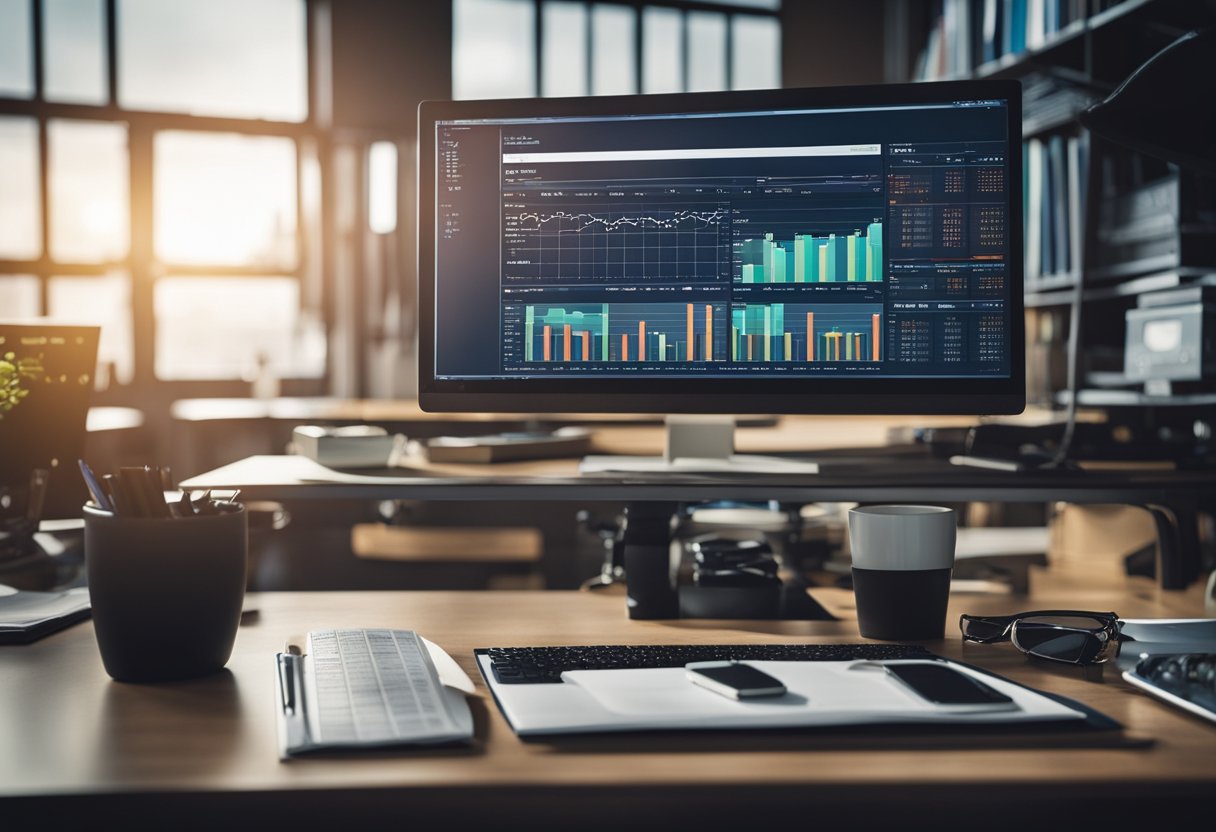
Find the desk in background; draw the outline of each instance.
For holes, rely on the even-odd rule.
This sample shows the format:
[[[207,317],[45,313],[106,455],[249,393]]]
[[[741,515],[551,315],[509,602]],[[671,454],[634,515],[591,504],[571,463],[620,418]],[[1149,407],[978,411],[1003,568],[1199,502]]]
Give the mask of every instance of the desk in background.
[[[1029,661],[1009,645],[962,645],[955,631],[929,648],[1095,707],[1127,726],[1128,748],[1079,737],[1062,742],[1019,732],[980,743],[965,737],[802,732],[676,733],[556,738],[525,742],[515,736],[490,700],[472,659],[475,646],[617,643],[737,643],[858,640],[848,592],[824,589],[814,595],[843,620],[830,622],[629,621],[620,598],[593,593],[266,593],[255,599],[261,613],[242,625],[226,672],[191,682],[146,686],[113,683],[105,674],[87,621],[30,646],[0,649],[0,805],[6,818],[45,818],[40,827],[84,818],[165,819],[167,827],[238,828],[273,820],[272,828],[356,827],[374,822],[426,829],[464,829],[563,824],[578,829],[720,828],[720,823],[750,821],[734,828],[756,828],[756,817],[808,824],[902,822],[921,810],[946,826],[1048,828],[1084,821],[1090,829],[1124,828],[1131,822],[1207,817],[1216,788],[1216,727],[1143,695],[1121,681],[1115,667],[1084,669]],[[475,748],[392,751],[277,762],[274,652],[314,627],[412,627],[446,648],[478,684]],[[1029,600],[955,595],[949,614],[1010,612],[1009,604],[1117,610],[1123,616],[1189,616],[1203,612],[1199,592],[1166,593],[1140,578],[1108,586],[1048,571]]]
[[[401,471],[405,478],[365,484],[319,482],[307,477],[316,465],[306,458],[287,456],[255,456],[184,481],[184,488],[239,488],[247,498],[277,500],[375,500],[402,499],[448,501],[616,501],[629,504],[653,520],[647,527],[664,531],[676,504],[721,500],[758,501],[774,500],[794,504],[830,501],[951,503],[976,501],[1025,502],[1118,503],[1145,507],[1155,516],[1158,530],[1158,575],[1164,587],[1181,590],[1198,578],[1201,566],[1198,516],[1216,508],[1216,470],[997,471],[953,466],[914,447],[898,454],[886,449],[830,452],[818,456],[823,467],[818,475],[577,475],[577,460],[552,460],[479,466],[427,465]],[[635,544],[661,546],[663,541],[634,538]]]

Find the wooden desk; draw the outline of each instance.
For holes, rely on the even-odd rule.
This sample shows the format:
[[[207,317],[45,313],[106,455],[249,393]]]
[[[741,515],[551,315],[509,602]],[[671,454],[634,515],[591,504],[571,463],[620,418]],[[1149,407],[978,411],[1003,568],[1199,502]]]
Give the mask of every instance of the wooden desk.
[[[1120,680],[1116,668],[1082,669],[1029,662],[1009,645],[964,647],[954,632],[931,648],[1090,704],[1125,724],[1128,735],[1147,744],[1096,748],[1092,740],[1044,741],[1041,734],[1007,734],[977,748],[973,737],[799,732],[666,733],[519,741],[485,693],[470,653],[474,647],[519,644],[858,641],[852,619],[835,622],[628,621],[620,598],[588,593],[551,593],[285,593],[260,596],[260,613],[242,626],[227,672],[194,682],[141,686],[112,682],[103,672],[89,622],[30,645],[0,649],[0,811],[8,829],[11,817],[48,818],[40,827],[82,815],[207,828],[239,828],[272,818],[277,829],[391,821],[402,828],[493,828],[541,817],[544,828],[655,828],[710,828],[756,816],[861,827],[868,821],[907,819],[920,811],[985,830],[1029,823],[1045,829],[1084,819],[1091,829],[1120,828],[1133,819],[1198,818],[1216,791],[1216,727],[1136,692]],[[412,627],[447,648],[477,682],[483,696],[475,702],[476,748],[383,752],[277,762],[273,653],[312,627]],[[1128,617],[1201,615],[1199,593],[1164,593],[1145,581],[1104,588],[1081,579],[1057,580],[1035,593],[1034,606],[1114,609]],[[1009,612],[1026,601],[960,595],[952,600],[952,619],[962,612]],[[819,589],[815,595],[840,615],[850,616],[850,593]]]

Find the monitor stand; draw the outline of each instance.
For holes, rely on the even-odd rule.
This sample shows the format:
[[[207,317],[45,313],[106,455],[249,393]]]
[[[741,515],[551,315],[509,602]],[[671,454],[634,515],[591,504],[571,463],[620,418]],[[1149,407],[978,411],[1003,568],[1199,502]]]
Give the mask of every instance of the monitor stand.
[[[818,463],[776,457],[734,453],[735,420],[728,416],[670,416],[666,418],[666,443],[664,457],[634,456],[587,456],[580,462],[580,473],[624,472],[629,473],[746,473],[769,474],[818,474]]]

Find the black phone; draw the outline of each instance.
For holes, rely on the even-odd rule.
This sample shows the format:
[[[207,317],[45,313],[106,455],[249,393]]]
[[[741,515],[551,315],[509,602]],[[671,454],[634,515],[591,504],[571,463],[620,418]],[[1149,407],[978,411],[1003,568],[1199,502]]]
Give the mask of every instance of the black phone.
[[[1017,707],[1012,698],[975,678],[945,664],[936,662],[884,663],[886,671],[923,699],[938,705],[978,710],[1009,710]]]
[[[786,693],[786,687],[776,678],[750,665],[735,661],[692,662],[685,666],[686,674],[690,681],[724,696],[735,699],[779,696]]]

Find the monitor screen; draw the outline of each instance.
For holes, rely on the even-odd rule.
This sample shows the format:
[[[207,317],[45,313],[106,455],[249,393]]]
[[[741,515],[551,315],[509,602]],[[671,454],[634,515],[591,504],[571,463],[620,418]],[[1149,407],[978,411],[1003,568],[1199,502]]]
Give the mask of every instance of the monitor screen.
[[[1017,412],[1023,407],[1020,100],[1016,83],[981,82],[717,94],[423,104],[420,113],[420,398],[427,409],[697,412]]]

